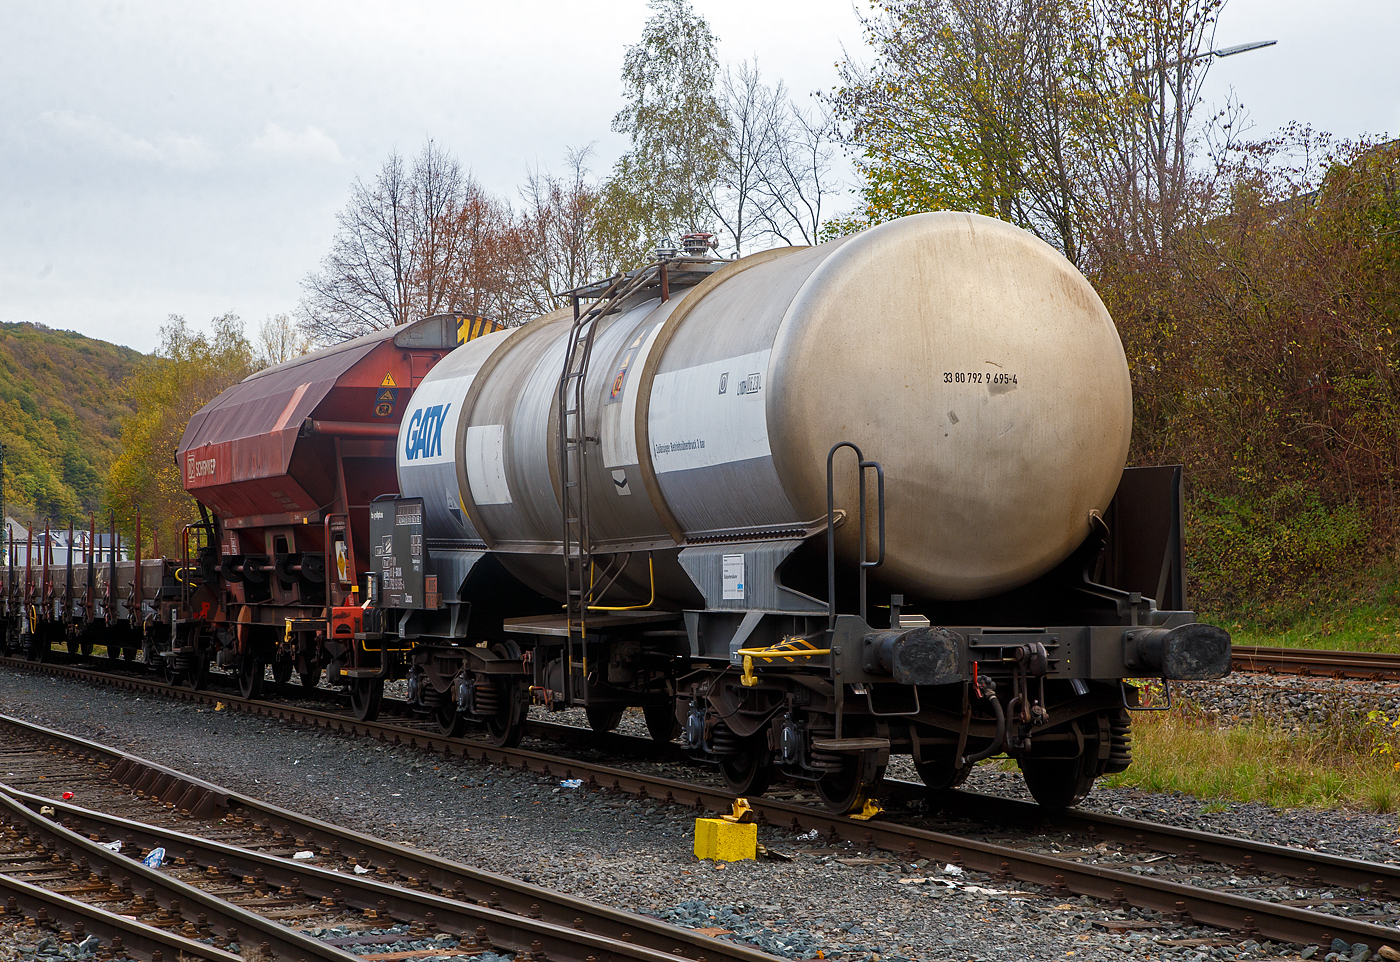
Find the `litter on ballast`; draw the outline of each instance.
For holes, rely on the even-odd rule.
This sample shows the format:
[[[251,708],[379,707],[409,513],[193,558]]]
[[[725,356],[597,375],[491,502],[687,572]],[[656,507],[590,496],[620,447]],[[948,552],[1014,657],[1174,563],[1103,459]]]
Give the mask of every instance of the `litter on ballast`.
[[[61,798],[62,800],[67,801],[72,800],[75,796],[72,791],[66,791],[62,793]]]
[[[294,853],[293,858],[295,860],[309,860],[314,858],[314,853],[311,851],[302,851]]]
[[[897,880],[898,884],[907,885],[932,885],[946,891],[960,891],[970,894],[986,896],[1021,897],[1029,896],[1033,893],[1015,889],[1007,890],[993,889],[969,883],[945,879],[925,877],[906,877]]]
[[[371,870],[367,867],[357,864],[353,866],[353,874],[360,875],[368,874]]]
[[[560,782],[560,787],[573,789],[582,787],[583,783],[583,779],[565,779]]]
[[[162,847],[157,847],[150,852],[141,862],[148,867],[160,869],[167,851]]]
[[[951,864],[946,864],[942,870],[943,874],[958,876],[960,876],[965,873],[962,867]]]
[[[104,843],[101,847],[115,853],[120,853],[123,842],[119,839],[108,843]]]
[[[819,833],[817,829],[813,829],[805,833],[801,834],[795,837],[799,840],[808,841],[817,839],[819,837]]]

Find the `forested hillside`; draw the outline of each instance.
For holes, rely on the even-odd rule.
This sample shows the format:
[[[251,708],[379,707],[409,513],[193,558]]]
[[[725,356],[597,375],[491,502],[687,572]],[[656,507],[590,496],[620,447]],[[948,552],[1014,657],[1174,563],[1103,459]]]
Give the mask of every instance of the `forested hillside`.
[[[144,357],[135,350],[80,335],[28,323],[6,323],[0,325],[0,437],[5,446],[4,480],[7,513],[25,521],[51,518],[55,524],[66,524],[70,517],[86,521],[87,512],[102,509],[107,472],[120,450],[121,422],[130,412],[127,381]]]

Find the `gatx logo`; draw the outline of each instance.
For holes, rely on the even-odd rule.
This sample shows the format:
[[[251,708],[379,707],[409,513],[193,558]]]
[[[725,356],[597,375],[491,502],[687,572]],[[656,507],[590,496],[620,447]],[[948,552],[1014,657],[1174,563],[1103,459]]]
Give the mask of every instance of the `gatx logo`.
[[[410,419],[405,442],[405,458],[410,461],[422,458],[436,457],[442,454],[441,439],[442,427],[446,416],[452,405],[436,405],[415,410]]]

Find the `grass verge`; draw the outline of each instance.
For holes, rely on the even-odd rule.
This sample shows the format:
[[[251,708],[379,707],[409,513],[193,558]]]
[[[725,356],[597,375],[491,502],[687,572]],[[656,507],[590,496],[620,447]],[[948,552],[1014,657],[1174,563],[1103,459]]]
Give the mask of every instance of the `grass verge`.
[[[1179,791],[1204,799],[1260,803],[1278,807],[1353,808],[1385,813],[1400,810],[1400,747],[1390,739],[1400,739],[1396,729],[1386,717],[1354,718],[1316,730],[1295,730],[1257,719],[1225,727],[1207,715],[1189,708],[1180,711],[1136,715],[1133,728],[1133,764],[1126,772],[1101,780],[1106,787],[1128,786],[1153,792]]]
[[[1236,644],[1244,645],[1400,653],[1400,565],[1387,561],[1372,564],[1332,583],[1314,585],[1311,589],[1265,601],[1235,612],[1202,612],[1202,620],[1229,629]]]
[[[1400,609],[1390,605],[1365,604],[1348,607],[1327,609],[1302,616],[1286,627],[1267,627],[1247,622],[1218,619],[1213,620],[1230,631],[1234,644],[1270,647],[1287,647],[1345,651],[1400,652]]]

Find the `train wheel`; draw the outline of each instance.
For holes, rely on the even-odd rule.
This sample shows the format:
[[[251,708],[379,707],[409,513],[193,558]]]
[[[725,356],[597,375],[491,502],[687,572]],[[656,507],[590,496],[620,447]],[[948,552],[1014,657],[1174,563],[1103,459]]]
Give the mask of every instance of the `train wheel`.
[[[450,700],[433,708],[432,713],[440,733],[447,737],[460,737],[465,733],[467,725],[466,718],[458,712],[455,705]]]
[[[817,792],[824,804],[833,812],[844,814],[860,808],[866,799],[872,796],[884,773],[884,767],[875,765],[871,752],[862,751],[841,756],[842,762],[841,769],[823,776],[816,781]]]
[[[604,734],[614,731],[619,725],[624,713],[624,709],[607,706],[586,706],[585,712],[588,723],[594,732]]]
[[[648,705],[643,708],[644,717],[650,736],[655,742],[663,744],[671,742],[680,734],[681,728],[680,720],[676,717],[674,701],[661,705]]]
[[[285,659],[279,658],[274,660],[272,664],[272,670],[273,680],[279,685],[286,684],[290,679],[293,669],[293,662],[289,659]]]
[[[319,665],[315,665],[311,671],[307,672],[300,672],[299,677],[301,684],[304,689],[314,689],[319,685],[321,674],[321,669]]]
[[[960,768],[956,767],[955,750],[930,752],[928,748],[924,748],[925,761],[913,763],[920,778],[933,794],[955,788],[963,783],[969,775],[973,766],[967,765]]]
[[[249,699],[256,699],[261,697],[265,670],[265,663],[255,655],[247,654],[238,660],[240,691],[243,697]]]
[[[76,637],[70,637],[66,639],[66,645],[67,651],[70,656],[77,656],[79,652],[79,643]]]
[[[129,662],[133,662],[136,656],[138,650],[134,647],[124,647],[122,650],[122,656],[124,661]]]
[[[207,656],[195,655],[183,675],[182,679],[186,687],[196,691],[202,690],[207,686],[210,670],[210,660]]]
[[[1028,790],[1042,808],[1057,811],[1074,805],[1086,798],[1092,789],[1097,772],[1097,757],[1086,751],[1081,757],[1072,759],[1051,759],[1021,758],[1017,760]]]
[[[487,720],[488,742],[497,747],[516,747],[523,738],[524,720],[526,713],[526,690],[524,685],[511,680],[506,680],[494,683],[499,695],[499,702],[495,715]],[[491,651],[502,659],[514,660],[521,657],[519,646],[511,639],[491,645]]]
[[[161,664],[160,669],[163,679],[168,685],[175,686],[181,681],[183,671],[179,664],[180,658],[176,656],[167,658],[163,657],[158,658]]]
[[[721,756],[719,768],[724,782],[729,790],[739,795],[762,795],[771,784],[774,773],[771,751],[755,737],[744,739],[742,750],[736,753]]]
[[[90,641],[82,641],[79,646],[79,649],[82,656],[86,658],[91,658],[93,651],[93,643]]]
[[[378,716],[382,701],[384,683],[382,679],[354,679],[351,688],[352,710],[359,721],[374,721]]]
[[[41,632],[30,632],[21,636],[22,646],[25,652],[27,660],[38,662],[44,662],[49,645],[40,638]]]

